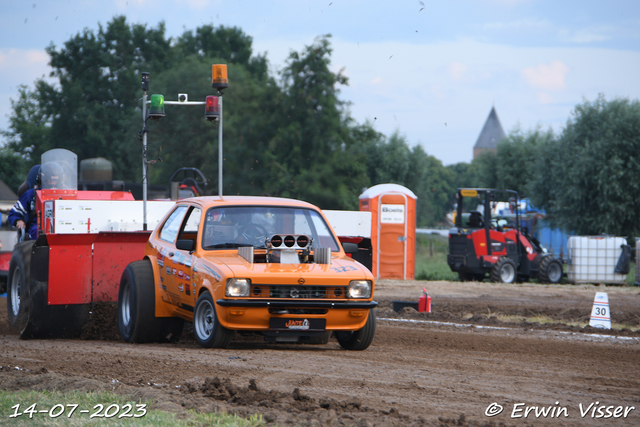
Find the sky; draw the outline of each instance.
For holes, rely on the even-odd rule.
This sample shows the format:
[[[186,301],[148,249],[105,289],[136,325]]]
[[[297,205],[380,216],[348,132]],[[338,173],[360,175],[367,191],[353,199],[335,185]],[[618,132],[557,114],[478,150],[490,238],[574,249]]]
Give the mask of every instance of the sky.
[[[349,77],[348,86],[340,86],[340,99],[350,102],[349,111],[357,123],[371,122],[376,130],[388,136],[398,131],[411,146],[418,144],[446,165],[472,161],[473,147],[493,106],[506,133],[550,128],[560,133],[577,105],[603,95],[608,101],[617,98],[640,99],[640,0],[409,0],[382,1],[372,0],[61,0],[0,0],[0,129],[8,129],[12,98],[17,100],[19,84],[33,88],[35,79],[49,76],[47,45],[62,47],[67,40],[86,29],[96,31],[117,15],[125,15],[129,23],[140,23],[154,28],[164,21],[168,38],[207,24],[237,27],[253,38],[254,53],[266,53],[273,76],[285,66],[290,51],[301,51],[319,36],[331,34],[332,69]],[[233,88],[233,75],[228,80]]]

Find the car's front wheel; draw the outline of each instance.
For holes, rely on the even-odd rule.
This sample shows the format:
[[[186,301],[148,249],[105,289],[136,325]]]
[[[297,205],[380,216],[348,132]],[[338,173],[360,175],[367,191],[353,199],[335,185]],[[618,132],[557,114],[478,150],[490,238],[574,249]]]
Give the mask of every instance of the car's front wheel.
[[[197,341],[202,347],[209,348],[223,348],[227,347],[232,337],[233,332],[223,327],[218,320],[214,302],[210,293],[207,290],[200,295],[196,304],[193,321],[194,327],[194,333]]]
[[[362,329],[355,331],[338,331],[334,333],[341,347],[347,350],[354,350],[359,351],[367,349],[371,344],[375,335],[376,325],[376,316],[374,310],[369,310],[369,315],[366,324]]]

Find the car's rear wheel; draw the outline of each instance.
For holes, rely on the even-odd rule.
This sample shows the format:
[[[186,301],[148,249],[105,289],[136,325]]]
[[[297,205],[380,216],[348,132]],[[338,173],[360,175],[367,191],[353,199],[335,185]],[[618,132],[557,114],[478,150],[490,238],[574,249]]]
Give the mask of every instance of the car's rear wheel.
[[[513,283],[516,281],[517,273],[517,268],[515,262],[509,258],[503,257],[498,259],[497,263],[494,266],[491,271],[490,276],[492,282],[501,283]]]
[[[362,329],[355,331],[338,331],[334,333],[341,347],[347,350],[354,350],[359,351],[364,350],[370,346],[375,335],[376,325],[376,316],[374,310],[369,310],[369,315],[365,325]]]
[[[194,325],[194,333],[197,341],[202,347],[209,348],[223,348],[227,347],[232,337],[233,332],[223,327],[218,320],[214,302],[210,293],[207,290],[200,295],[196,304],[193,321]]]
[[[154,280],[152,266],[148,260],[141,260],[129,264],[123,273],[120,284],[118,300],[118,325],[119,331],[124,341],[132,343],[159,342],[174,342],[179,340],[185,322],[179,318],[159,318],[155,316],[155,299]]]

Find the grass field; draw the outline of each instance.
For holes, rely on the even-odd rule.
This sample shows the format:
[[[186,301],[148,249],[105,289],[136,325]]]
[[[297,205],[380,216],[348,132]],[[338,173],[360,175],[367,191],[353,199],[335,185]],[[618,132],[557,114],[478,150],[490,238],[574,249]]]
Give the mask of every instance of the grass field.
[[[451,271],[447,263],[448,243],[448,238],[440,235],[433,235],[417,234],[416,239],[416,280],[427,280],[434,281],[438,280],[453,281],[458,281],[458,274]],[[632,262],[630,271],[627,276],[627,284],[632,287],[635,282],[635,264]]]
[[[152,402],[137,402],[110,392],[69,392],[65,393],[44,391],[0,391],[0,412],[5,426],[83,426],[87,425],[140,427],[147,426],[191,426],[257,427],[266,424],[260,415],[246,420],[232,415],[217,413],[200,414],[194,411],[187,411],[187,415],[182,414],[178,417],[174,413],[150,409]]]

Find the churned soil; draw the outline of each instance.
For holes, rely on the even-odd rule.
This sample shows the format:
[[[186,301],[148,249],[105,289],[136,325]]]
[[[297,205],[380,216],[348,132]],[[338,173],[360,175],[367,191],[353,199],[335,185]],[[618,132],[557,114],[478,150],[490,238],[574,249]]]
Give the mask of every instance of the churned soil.
[[[128,345],[118,337],[114,305],[95,306],[80,338],[73,340],[22,340],[7,327],[6,304],[0,299],[0,390],[110,390],[139,399],[150,400],[154,408],[181,413],[189,409],[202,412],[224,411],[246,417],[260,413],[267,425],[302,425],[404,426],[419,425],[466,426],[530,425],[640,425],[640,333],[636,331],[640,320],[640,288],[624,287],[478,283],[398,281],[379,280],[376,291],[378,325],[372,347],[362,352],[343,351],[333,338],[327,345],[268,344],[259,337],[239,337],[226,349],[202,349],[196,344],[188,324],[181,340],[173,344]],[[572,325],[588,322],[595,292],[608,292],[613,325],[626,325],[626,329],[609,331]],[[424,286],[432,299],[432,313],[419,313],[411,308],[394,311],[392,301],[417,302]],[[618,406],[627,411],[627,416],[598,417],[598,406],[612,406],[611,415]],[[486,414],[501,407],[503,412],[489,418]],[[1,414],[3,425],[9,414]],[[532,321],[543,317],[548,323]],[[544,416],[540,410],[550,408]]]

